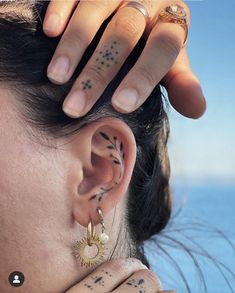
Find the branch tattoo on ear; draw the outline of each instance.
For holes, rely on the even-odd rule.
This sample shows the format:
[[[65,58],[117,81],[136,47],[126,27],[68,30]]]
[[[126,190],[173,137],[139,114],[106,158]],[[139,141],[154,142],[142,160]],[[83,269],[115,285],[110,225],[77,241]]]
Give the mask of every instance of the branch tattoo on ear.
[[[123,143],[118,140],[116,136],[113,136],[112,139],[105,133],[103,132],[99,132],[102,138],[109,142],[109,144],[105,147],[111,152],[109,156],[113,161],[113,163],[119,167],[120,169],[118,180],[115,180],[115,185],[109,188],[100,187],[101,191],[99,193],[95,194],[90,197],[89,201],[98,198],[99,203],[101,201],[104,195],[104,194],[108,192],[114,188],[114,186],[118,184],[123,174],[124,168],[124,162],[125,156]],[[117,153],[114,156],[113,152]]]

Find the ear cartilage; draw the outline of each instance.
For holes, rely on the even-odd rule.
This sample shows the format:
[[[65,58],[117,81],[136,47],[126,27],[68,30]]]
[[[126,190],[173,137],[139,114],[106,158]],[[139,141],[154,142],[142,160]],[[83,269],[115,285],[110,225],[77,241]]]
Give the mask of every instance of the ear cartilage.
[[[115,155],[112,153],[109,154],[109,156],[112,160],[115,165],[120,168],[120,172],[117,179],[115,181],[113,186],[107,188],[103,187],[100,187],[101,191],[95,194],[90,197],[89,201],[97,198],[100,203],[102,199],[105,194],[114,188],[115,185],[119,185],[118,184],[122,177],[124,169],[124,163],[123,163],[125,156],[124,152],[124,147],[122,142],[119,142],[119,141],[116,136],[113,136],[113,140],[111,140],[109,136],[105,133],[103,132],[99,132],[99,133],[103,139],[104,138],[107,142],[108,140],[110,144],[105,147],[111,151],[115,151],[118,153]]]

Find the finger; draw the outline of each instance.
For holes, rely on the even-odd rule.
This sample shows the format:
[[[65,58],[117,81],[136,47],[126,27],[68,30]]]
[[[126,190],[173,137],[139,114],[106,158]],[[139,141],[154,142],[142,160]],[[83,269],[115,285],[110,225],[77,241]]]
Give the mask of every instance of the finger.
[[[81,292],[85,293],[89,292],[98,293],[102,292],[104,293],[109,292],[112,290],[134,273],[135,271],[140,270],[144,270],[144,269],[148,270],[148,268],[142,264],[139,260],[132,258],[128,259],[120,259],[112,260],[103,264],[96,269],[89,275],[84,279],[73,287],[64,293],[76,293]]]
[[[63,108],[64,112],[71,117],[75,118],[86,114],[92,107],[109,83],[117,73],[145,30],[146,21],[143,15],[137,10],[130,7],[124,7],[119,9],[107,27],[101,38],[96,51],[95,51],[74,84],[69,94],[64,101]]]
[[[148,39],[145,47],[137,62],[124,79],[116,90],[112,98],[112,103],[115,109],[121,112],[126,113],[134,111],[141,105],[142,105],[147,98],[151,93],[155,87],[167,73],[174,63],[182,47],[185,36],[185,31],[180,25],[172,23],[165,23],[159,22],[153,28]]]
[[[149,270],[139,270],[130,277],[125,281],[117,288],[113,291],[111,292],[116,293],[131,293],[142,292],[155,293],[159,291],[160,289],[160,282],[159,280],[153,272]]]
[[[52,82],[60,84],[68,81],[72,75],[80,60],[84,52],[94,37],[100,27],[104,21],[114,10],[118,6],[119,2],[117,1],[88,1],[84,0],[79,3],[56,49],[53,57],[48,67],[47,73],[48,77]]]
[[[51,37],[55,37],[61,34],[64,30],[66,26],[72,12],[77,3],[78,0],[53,0],[49,3],[43,23],[43,29],[46,35],[47,35]]]
[[[171,104],[178,112],[187,117],[196,119],[202,116],[206,109],[206,101],[199,81],[192,71],[190,67],[188,58],[185,47],[183,48],[180,53],[174,65],[166,75],[163,80],[163,85],[166,87]]]

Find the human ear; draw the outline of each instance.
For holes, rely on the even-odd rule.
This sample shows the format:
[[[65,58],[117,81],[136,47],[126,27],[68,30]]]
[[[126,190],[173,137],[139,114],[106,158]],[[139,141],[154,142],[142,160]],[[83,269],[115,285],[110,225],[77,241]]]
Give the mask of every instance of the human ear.
[[[73,211],[73,216],[80,225],[87,227],[90,220],[95,225],[99,224],[100,219],[96,209],[100,207],[105,215],[113,209],[121,200],[127,191],[129,183],[131,179],[136,157],[136,145],[134,136],[130,128],[122,121],[116,118],[106,117],[91,123],[84,127],[72,138],[67,146],[72,156],[69,165],[68,179],[69,185],[69,191],[73,201],[72,205]]]

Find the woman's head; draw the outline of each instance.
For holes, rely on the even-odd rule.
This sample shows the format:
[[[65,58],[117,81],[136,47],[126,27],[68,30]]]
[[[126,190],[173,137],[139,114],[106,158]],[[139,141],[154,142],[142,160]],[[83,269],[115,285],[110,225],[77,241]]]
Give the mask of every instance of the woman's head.
[[[109,85],[91,111],[84,117],[77,119],[68,118],[62,111],[62,103],[75,79],[93,52],[107,22],[103,26],[84,55],[71,81],[62,86],[54,85],[46,78],[46,70],[59,39],[50,39],[43,34],[41,21],[47,5],[46,1],[28,2],[0,2],[0,4],[0,141],[0,160],[1,172],[0,181],[1,211],[0,215],[1,233],[0,245],[1,253],[1,277],[7,281],[1,291],[8,292],[7,278],[11,271],[22,271],[27,279],[23,291],[41,292],[42,287],[46,292],[61,292],[83,277],[89,271],[76,264],[72,251],[73,243],[84,236],[85,228],[90,219],[96,225],[100,222],[96,210],[98,206],[102,208],[107,231],[110,236],[107,258],[136,256],[145,261],[139,249],[142,242],[164,228],[170,216],[169,169],[166,147],[168,132],[168,123],[158,85],[141,108],[128,115],[116,112],[110,103],[113,92],[121,80],[133,65],[143,49],[145,42],[142,38],[115,78]]]

